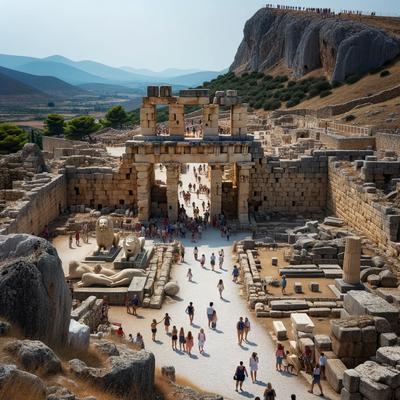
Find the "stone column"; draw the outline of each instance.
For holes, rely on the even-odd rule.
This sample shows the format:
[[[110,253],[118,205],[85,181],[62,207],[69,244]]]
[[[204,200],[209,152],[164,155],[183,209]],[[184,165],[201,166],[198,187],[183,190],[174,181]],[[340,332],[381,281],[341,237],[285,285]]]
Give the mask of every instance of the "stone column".
[[[247,104],[239,104],[231,106],[230,117],[230,130],[232,136],[245,135],[247,134]]]
[[[218,129],[219,107],[217,104],[208,104],[203,106],[202,118],[202,122],[203,138],[218,138]]]
[[[178,187],[180,163],[167,163],[163,165],[165,165],[166,169],[166,175],[167,197],[167,203],[168,217],[171,222],[176,222],[178,218]]]
[[[349,284],[356,285],[360,283],[360,269],[361,247],[361,239],[356,236],[346,237],[345,254],[344,253],[343,271],[343,278],[344,282]]]
[[[184,110],[184,105],[176,104],[172,104],[174,105],[169,105],[169,132],[171,136],[179,136],[183,138],[185,133]]]
[[[248,203],[250,192],[250,174],[251,164],[243,163],[237,163],[238,171],[237,175],[238,199],[238,216],[239,222],[244,224],[249,223],[248,210]]]
[[[138,218],[140,222],[144,222],[148,221],[150,216],[151,194],[151,185],[152,177],[153,165],[149,163],[135,163],[134,166],[137,172],[137,194],[138,214]]]
[[[141,135],[146,136],[151,136],[156,135],[156,106],[152,104],[144,98],[143,103],[140,109],[140,129]]]
[[[221,213],[222,191],[222,180],[223,164],[209,164],[210,189],[210,201],[211,205],[210,208],[210,220],[212,221],[213,217],[218,215]]]

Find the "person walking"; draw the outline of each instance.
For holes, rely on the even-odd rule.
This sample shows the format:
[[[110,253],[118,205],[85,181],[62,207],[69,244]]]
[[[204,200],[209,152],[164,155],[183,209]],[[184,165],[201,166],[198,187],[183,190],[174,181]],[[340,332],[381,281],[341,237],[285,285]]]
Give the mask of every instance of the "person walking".
[[[313,378],[310,390],[308,392],[313,394],[313,389],[315,384],[316,385],[319,387],[320,391],[320,396],[324,396],[322,387],[320,381],[321,375],[321,371],[319,363],[318,365],[317,363],[313,370]]]
[[[206,340],[206,336],[202,327],[198,335],[198,342],[199,352],[202,354],[204,351],[204,345]]]
[[[218,290],[220,295],[220,299],[223,299],[222,295],[224,288],[223,280],[221,279],[220,279],[217,285]]]
[[[164,325],[166,334],[168,335],[169,333],[169,329],[172,318],[170,317],[168,313],[166,313],[163,320],[164,320]]]
[[[276,370],[278,371],[282,371],[282,363],[284,356],[284,346],[280,343],[278,343],[277,348],[275,353],[276,359]]]
[[[239,366],[237,366],[234,377],[234,379],[236,382],[236,386],[235,390],[237,393],[239,388],[241,392],[242,391],[243,391],[242,387],[246,376],[248,377],[248,374],[246,368],[243,364],[243,361],[240,361]]]
[[[80,234],[79,230],[76,230],[75,235],[76,245],[79,246],[80,246]]]
[[[175,325],[174,325],[172,329],[171,337],[172,343],[172,348],[173,350],[177,350],[177,349],[178,331]]]
[[[257,374],[259,361],[258,356],[256,352],[253,352],[249,360],[249,365],[252,381],[253,383],[257,382]]]
[[[281,285],[282,289],[282,293],[283,295],[286,294],[286,289],[287,283],[286,276],[284,275],[282,275]]]
[[[213,302],[210,302],[208,308],[207,306],[206,314],[207,312],[208,326],[210,328],[212,320],[212,317],[215,310],[214,310],[213,306]]]
[[[184,263],[185,249],[183,245],[181,245],[180,252],[181,262]]]
[[[69,248],[71,249],[73,245],[73,234],[71,231],[69,234]]]
[[[210,262],[212,271],[214,271],[216,260],[215,254],[213,253],[212,253],[210,258]]]
[[[233,279],[232,279],[234,283],[238,283],[237,282],[239,275],[239,270],[237,266],[235,265],[234,265],[232,273]]]
[[[192,302],[190,302],[185,311],[187,311],[185,312],[189,315],[190,325],[194,324],[193,323],[194,315],[194,307]]]
[[[183,351],[186,351],[186,340],[184,331],[183,327],[181,327],[179,333],[179,347],[181,352],[182,350],[182,345],[183,347]]]
[[[238,343],[241,347],[243,340],[245,325],[243,319],[243,317],[240,317],[239,320],[236,325],[238,339]]]
[[[250,331],[251,326],[250,321],[247,317],[245,317],[244,324],[244,339],[247,343],[247,338],[248,334]]]
[[[131,307],[132,311],[132,315],[137,316],[137,309],[139,305],[139,298],[137,294],[135,294],[132,298],[130,302]]]
[[[219,269],[223,269],[224,255],[223,250],[221,250],[219,254]]]
[[[214,310],[212,315],[211,322],[211,328],[215,330],[217,326],[217,314],[215,310]]]
[[[192,282],[193,275],[192,272],[191,268],[189,268],[187,273],[188,281],[191,282]]]
[[[276,393],[274,389],[273,388],[271,383],[268,383],[266,388],[264,392],[264,400],[275,400],[276,396]]]
[[[156,319],[153,319],[151,324],[152,340],[155,341],[156,341],[157,325],[161,322],[163,321],[161,321],[157,322]]]
[[[200,262],[202,268],[204,268],[205,263],[206,259],[204,253],[201,257]]]
[[[322,352],[320,355],[319,360],[320,369],[321,373],[321,379],[325,379],[325,368],[327,359],[326,355]]]
[[[189,356],[191,357],[191,351],[194,345],[194,339],[192,334],[191,331],[189,331],[186,337],[186,349]]]
[[[196,245],[193,250],[194,258],[197,262],[198,259],[198,249]]]

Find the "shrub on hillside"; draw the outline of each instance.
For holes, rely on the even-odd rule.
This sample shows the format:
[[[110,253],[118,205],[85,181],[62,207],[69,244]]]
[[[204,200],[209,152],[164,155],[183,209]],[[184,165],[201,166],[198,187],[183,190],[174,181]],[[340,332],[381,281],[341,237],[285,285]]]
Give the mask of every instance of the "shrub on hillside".
[[[336,81],[336,80],[331,83],[332,88],[337,88],[343,85],[342,84],[340,81]]]
[[[316,88],[312,88],[308,93],[308,98],[310,99],[318,95],[319,95],[320,91]]]
[[[333,93],[329,90],[324,90],[320,92],[320,98],[323,98],[328,96],[332,94]]]
[[[348,122],[355,120],[357,118],[353,115],[351,113],[350,115],[346,115],[344,118],[345,121]]]
[[[320,92],[331,89],[331,86],[329,82],[327,81],[320,81],[311,85],[310,90],[313,89],[315,89],[319,91]]]
[[[293,107],[299,104],[300,102],[301,101],[297,98],[289,100],[286,104],[286,107],[289,108]]]
[[[356,74],[352,75],[350,75],[350,76],[346,78],[346,83],[350,85],[351,84],[353,84],[357,82],[361,79],[361,76]]]
[[[385,77],[390,75],[390,71],[389,70],[385,70],[380,73],[380,77]]]
[[[280,108],[281,104],[282,103],[278,100],[267,100],[264,102],[263,109],[267,111],[268,110],[274,110]]]

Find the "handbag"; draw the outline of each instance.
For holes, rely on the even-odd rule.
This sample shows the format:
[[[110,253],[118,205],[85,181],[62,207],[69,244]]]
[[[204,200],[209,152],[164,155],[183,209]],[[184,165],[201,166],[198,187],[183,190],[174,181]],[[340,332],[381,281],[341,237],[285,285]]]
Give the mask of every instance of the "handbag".
[[[237,376],[236,373],[233,377],[233,380],[237,380]]]

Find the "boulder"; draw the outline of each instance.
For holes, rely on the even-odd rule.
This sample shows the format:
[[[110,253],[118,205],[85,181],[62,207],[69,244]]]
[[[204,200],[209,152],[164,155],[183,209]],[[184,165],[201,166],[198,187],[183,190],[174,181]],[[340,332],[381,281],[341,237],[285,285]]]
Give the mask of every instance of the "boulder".
[[[169,296],[176,296],[180,289],[178,283],[176,282],[167,282],[164,288],[164,293]]]
[[[17,362],[22,368],[31,372],[35,372],[39,371],[48,374],[53,374],[61,371],[61,361],[51,349],[42,342],[34,340],[17,340],[8,344],[5,348],[5,350],[14,356]]]
[[[383,270],[380,268],[373,267],[369,267],[364,269],[363,269],[360,274],[360,278],[361,282],[367,282],[368,277],[371,275],[379,275],[379,273]]]
[[[97,348],[104,353],[111,352],[114,354],[107,358],[102,366],[98,368],[89,367],[82,361],[78,359],[74,359],[69,362],[70,369],[74,375],[90,382],[102,389],[123,397],[130,398],[137,400],[153,400],[154,392],[154,381],[155,359],[153,354],[145,350],[135,351],[131,350],[125,345],[115,345],[103,340]]]
[[[15,365],[9,364],[0,364],[0,399],[4,400],[13,399],[45,400],[46,400],[46,387],[42,380],[37,376],[27,372],[19,370]]]
[[[372,274],[368,276],[367,281],[371,286],[379,286],[381,282],[379,275],[373,274]]]
[[[90,340],[90,330],[88,326],[77,321],[71,318],[70,323],[68,337],[68,345],[74,349],[79,350],[85,351],[88,349]]]
[[[390,270],[384,270],[380,272],[379,277],[381,282],[380,282],[382,287],[387,287],[396,288],[398,284],[397,279],[394,275]]]
[[[380,334],[379,339],[379,346],[382,347],[394,346],[397,345],[398,341],[398,338],[396,334],[392,332],[387,332],[389,333],[384,333]]]
[[[376,358],[379,363],[386,364],[393,366],[400,364],[400,346],[391,346],[387,347],[381,347],[377,350],[376,354]]]
[[[20,328],[24,336],[33,339],[38,339],[49,344],[62,345],[67,341],[71,307],[71,296],[65,280],[61,262],[54,247],[46,240],[28,234],[13,234],[9,235],[0,235],[0,315],[6,318],[9,322],[14,323]]]
[[[379,256],[375,256],[371,258],[371,264],[372,266],[377,268],[381,268],[385,265],[385,261],[383,257]]]

